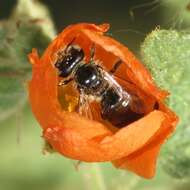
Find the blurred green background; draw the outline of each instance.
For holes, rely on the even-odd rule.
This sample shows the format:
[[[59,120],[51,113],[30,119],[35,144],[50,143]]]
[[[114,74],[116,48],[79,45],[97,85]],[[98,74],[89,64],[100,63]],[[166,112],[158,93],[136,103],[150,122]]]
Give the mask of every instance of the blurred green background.
[[[24,68],[27,74],[16,79],[12,79],[6,78],[7,82],[1,78],[0,81],[1,90],[0,95],[1,100],[0,109],[0,126],[1,130],[0,135],[0,190],[18,190],[22,189],[35,190],[115,190],[142,190],[146,189],[157,190],[190,190],[190,180],[186,179],[175,179],[164,172],[159,163],[156,176],[151,180],[145,180],[135,175],[128,172],[115,169],[109,163],[97,164],[81,164],[77,171],[75,167],[76,162],[70,160],[55,153],[43,155],[43,147],[44,143],[41,137],[41,129],[32,114],[26,98],[27,91],[26,82],[30,77],[30,65],[28,64],[26,55],[30,52],[33,46],[44,49],[52,37],[47,35],[40,41],[39,31],[35,29],[36,33],[35,38],[30,37],[30,40],[24,38],[25,32],[34,26],[28,25],[24,23],[14,37],[16,43],[12,45],[14,52],[14,56],[9,56],[9,50],[5,48],[0,53],[0,77],[1,75],[1,69],[5,68],[4,63],[19,62],[11,67],[16,74],[18,70],[13,67]],[[47,6],[56,28],[58,32],[62,31],[64,27],[73,23],[83,22],[102,23],[107,22],[111,24],[111,29],[109,34],[123,43],[139,55],[140,46],[147,34],[159,26],[166,29],[173,29],[180,30],[189,28],[190,19],[187,7],[189,1],[179,0],[152,0],[154,1],[146,0],[99,0],[95,1],[85,0],[74,0],[70,1],[62,0],[44,0],[40,1]],[[4,1],[0,0],[0,17],[2,21],[11,18],[6,27],[1,27],[0,39],[6,38],[6,44],[11,38],[7,38],[6,33],[15,34],[15,28],[12,27],[13,23],[18,25],[18,20],[16,21],[10,16],[17,1],[9,0]],[[16,84],[17,79],[24,86],[22,90]],[[28,7],[32,13],[36,11],[35,7]],[[21,105],[16,103],[21,100],[25,101]],[[25,19],[25,13],[20,20]],[[32,42],[35,40],[36,44]]]
[[[139,49],[139,45],[144,39],[147,34],[153,30],[158,26],[166,28],[170,28],[173,23],[171,19],[174,13],[169,13],[168,7],[171,5],[166,5],[160,0],[125,0],[127,1],[119,0],[98,0],[94,1],[88,0],[71,0],[73,1],[65,0],[42,0],[39,2],[42,2],[48,6],[58,32],[60,32],[67,26],[74,23],[82,22],[103,23],[107,22],[111,24],[111,28],[110,33],[115,38],[121,41],[129,47],[134,51]],[[7,0],[5,1],[0,1],[0,7],[1,9],[0,14],[1,18],[6,18],[10,15],[11,11],[15,4],[17,0]],[[169,14],[165,20],[163,17],[166,13]],[[186,26],[183,24],[179,26],[182,27]],[[168,1],[176,1],[174,0],[165,0]],[[185,0],[177,0],[181,2]]]

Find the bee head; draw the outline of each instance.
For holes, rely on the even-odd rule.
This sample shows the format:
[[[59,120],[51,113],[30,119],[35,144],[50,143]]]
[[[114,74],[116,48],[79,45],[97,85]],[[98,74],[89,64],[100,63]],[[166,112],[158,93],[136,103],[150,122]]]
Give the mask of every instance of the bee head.
[[[59,76],[62,77],[67,77],[71,74],[78,64],[82,61],[84,57],[84,53],[83,49],[76,45],[71,45],[67,47],[63,54],[64,55],[60,55],[61,58],[58,58],[58,60],[55,64],[55,66],[59,71]]]

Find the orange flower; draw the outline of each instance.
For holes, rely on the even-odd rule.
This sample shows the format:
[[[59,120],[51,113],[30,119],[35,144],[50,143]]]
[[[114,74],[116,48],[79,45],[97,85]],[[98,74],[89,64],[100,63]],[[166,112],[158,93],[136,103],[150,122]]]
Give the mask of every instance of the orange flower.
[[[109,29],[109,24],[103,24],[98,26],[93,24],[82,23],[67,27],[49,46],[40,59],[35,48],[29,56],[30,61],[33,65],[33,74],[32,79],[29,84],[29,96],[33,112],[43,129],[43,137],[51,144],[54,149],[65,156],[70,158],[87,162],[100,162],[111,161],[116,167],[130,170],[146,178],[150,178],[154,176],[155,172],[156,160],[161,146],[169,135],[174,131],[178,118],[163,102],[168,93],[160,89],[155,85],[149,72],[131,52],[124,46],[115,40],[103,34]],[[96,43],[96,52],[95,59],[100,60],[106,69],[110,70],[118,58],[125,62],[118,69],[115,74],[115,78],[121,86],[137,94],[141,97],[146,106],[146,115],[140,119],[132,123],[125,127],[118,129],[101,120],[99,116],[95,117],[98,120],[91,120],[78,114],[74,110],[77,103],[77,93],[69,85],[63,88],[58,86],[59,78],[56,69],[54,65],[57,58],[57,53],[64,48],[75,37],[75,43],[79,45],[84,51],[88,61],[90,54],[90,50],[92,43]],[[157,104],[157,108],[153,109],[154,104]]]

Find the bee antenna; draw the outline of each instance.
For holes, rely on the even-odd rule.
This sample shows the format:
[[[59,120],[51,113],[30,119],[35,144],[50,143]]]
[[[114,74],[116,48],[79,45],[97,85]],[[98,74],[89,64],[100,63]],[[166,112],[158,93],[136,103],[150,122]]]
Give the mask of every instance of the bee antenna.
[[[93,43],[90,50],[90,60],[93,60],[94,59],[95,51],[95,43]]]
[[[66,53],[70,45],[71,46],[73,44],[76,39],[76,37],[74,37],[67,45],[65,49],[65,53]]]

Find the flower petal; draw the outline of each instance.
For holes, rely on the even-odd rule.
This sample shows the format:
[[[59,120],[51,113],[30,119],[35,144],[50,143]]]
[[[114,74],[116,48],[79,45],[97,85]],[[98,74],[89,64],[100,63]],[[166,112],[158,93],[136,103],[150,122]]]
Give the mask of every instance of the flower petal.
[[[41,59],[39,58],[35,49],[28,57],[33,65],[33,74],[32,79],[29,84],[29,93],[32,109],[36,117],[43,129],[43,136],[53,147],[56,150],[67,157],[83,161],[91,162],[112,161],[117,167],[126,168],[139,174],[145,177],[150,177],[154,174],[156,158],[161,145],[167,137],[175,128],[178,118],[173,112],[162,103],[163,99],[169,94],[165,91],[161,90],[154,84],[150,74],[135,56],[125,47],[116,41],[109,37],[103,36],[103,33],[108,30],[109,25],[105,24],[97,26],[93,24],[82,23],[70,26],[63,31],[50,45],[45,52]],[[113,131],[109,126],[104,123],[88,119],[74,112],[69,112],[63,109],[58,99],[58,75],[54,65],[57,58],[57,53],[64,48],[76,37],[75,43],[80,45],[85,52],[85,59],[89,60],[90,52],[93,43],[96,43],[96,50],[95,59],[102,61],[103,69],[110,70],[118,59],[122,60],[124,64],[119,67],[116,73],[116,79],[123,87],[132,91],[142,98],[143,103],[147,105],[144,109],[147,115],[142,118],[119,130]],[[158,110],[151,111],[155,103],[159,104]],[[146,160],[149,160],[146,163],[147,171],[142,167]]]
[[[151,178],[154,176],[156,168],[156,162],[158,154],[160,150],[161,144],[158,144],[148,149],[141,153],[131,156],[127,157],[114,161],[113,162],[114,166],[121,169],[126,169],[134,172],[143,177],[147,178]]]
[[[143,148],[138,151],[137,151],[126,157],[124,157],[118,160],[116,160],[112,162],[117,168],[126,169],[127,169],[136,173],[141,176],[145,177],[146,178],[151,178],[154,176],[156,168],[156,163],[158,155],[160,151],[161,146],[167,138],[173,131],[173,129],[171,126],[170,128],[171,122],[170,120],[167,120],[157,133],[152,140],[148,143]]]
[[[69,157],[74,159],[81,160],[89,162],[95,162],[115,160],[129,155],[134,152],[138,150],[148,143],[154,135],[156,135],[167,119],[165,113],[158,111],[154,111],[149,114],[141,119],[131,124],[127,127],[123,128],[116,133],[112,134],[108,131],[105,130],[103,134],[102,128],[98,122],[94,122],[87,119],[84,124],[76,119],[76,123],[72,126],[68,127],[64,127],[64,125],[68,125],[69,123],[64,123],[62,126],[50,127],[44,130],[44,138],[57,150],[62,154]],[[70,124],[72,121],[74,120],[70,120]],[[91,133],[88,131],[92,131]]]

